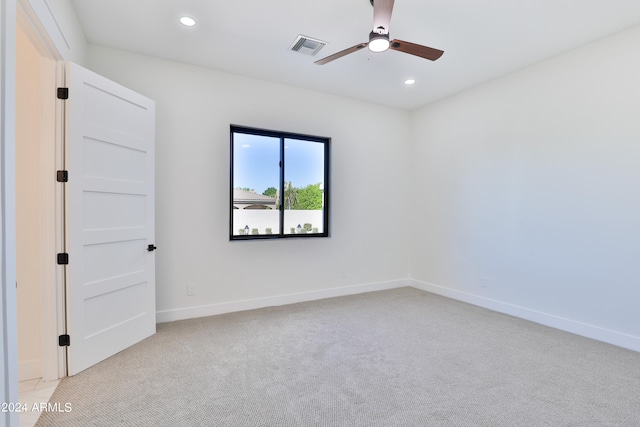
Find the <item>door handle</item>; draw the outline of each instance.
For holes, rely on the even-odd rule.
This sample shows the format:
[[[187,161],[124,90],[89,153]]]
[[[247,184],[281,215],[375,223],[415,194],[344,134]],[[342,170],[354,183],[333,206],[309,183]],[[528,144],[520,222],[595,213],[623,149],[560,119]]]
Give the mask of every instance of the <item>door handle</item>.
[[[153,244],[149,244],[147,248],[148,251],[151,252],[157,249],[157,247]]]

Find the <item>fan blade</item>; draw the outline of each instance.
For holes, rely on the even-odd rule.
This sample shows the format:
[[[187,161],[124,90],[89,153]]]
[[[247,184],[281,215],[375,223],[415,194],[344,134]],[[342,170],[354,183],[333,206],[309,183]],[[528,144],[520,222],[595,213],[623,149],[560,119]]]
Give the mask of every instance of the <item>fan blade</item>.
[[[394,0],[373,0],[374,13],[373,26],[373,32],[379,34],[389,34],[389,29],[393,7],[394,5]]]
[[[362,43],[336,53],[314,62],[316,63],[314,64],[323,65],[346,55],[352,53],[365,47],[369,44],[367,43]]]
[[[421,57],[430,60],[434,61],[441,57],[444,51],[420,45],[396,39],[395,39],[390,42],[390,49],[391,49]]]

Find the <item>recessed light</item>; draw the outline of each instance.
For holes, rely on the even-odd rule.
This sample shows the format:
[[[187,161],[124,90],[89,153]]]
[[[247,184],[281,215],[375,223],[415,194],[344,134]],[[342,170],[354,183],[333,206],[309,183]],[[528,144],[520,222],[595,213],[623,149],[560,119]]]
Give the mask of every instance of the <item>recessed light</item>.
[[[180,22],[184,25],[190,27],[195,25],[196,23],[196,22],[193,18],[186,16],[184,16],[180,18]]]
[[[412,85],[416,83],[416,80],[414,79],[407,79],[403,82],[407,85]]]

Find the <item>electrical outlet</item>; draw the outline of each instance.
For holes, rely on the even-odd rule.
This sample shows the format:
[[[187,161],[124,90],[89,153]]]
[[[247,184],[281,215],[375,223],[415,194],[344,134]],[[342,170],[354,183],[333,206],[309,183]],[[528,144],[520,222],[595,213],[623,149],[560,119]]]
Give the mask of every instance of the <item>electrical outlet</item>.
[[[482,288],[487,288],[488,283],[488,279],[485,277],[480,277],[479,280],[479,286]]]
[[[191,296],[195,295],[195,286],[194,284],[191,284],[187,285],[187,295],[189,296]]]

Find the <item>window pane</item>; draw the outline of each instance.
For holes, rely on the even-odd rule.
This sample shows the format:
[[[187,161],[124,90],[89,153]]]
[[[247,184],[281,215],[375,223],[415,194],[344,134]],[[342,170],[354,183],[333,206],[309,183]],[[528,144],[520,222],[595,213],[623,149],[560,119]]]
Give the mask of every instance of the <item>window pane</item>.
[[[325,143],[303,140],[286,138],[284,142],[284,157],[285,161],[283,198],[284,216],[284,227],[283,234],[312,234],[324,232],[324,217],[325,161],[324,157],[325,149]]]
[[[231,125],[231,191],[230,240],[238,240],[301,237],[328,237],[329,163],[330,138],[251,128]]]
[[[232,229],[233,235],[262,235],[279,234],[279,214],[276,204],[276,194],[280,184],[280,138],[233,132],[233,206]]]

